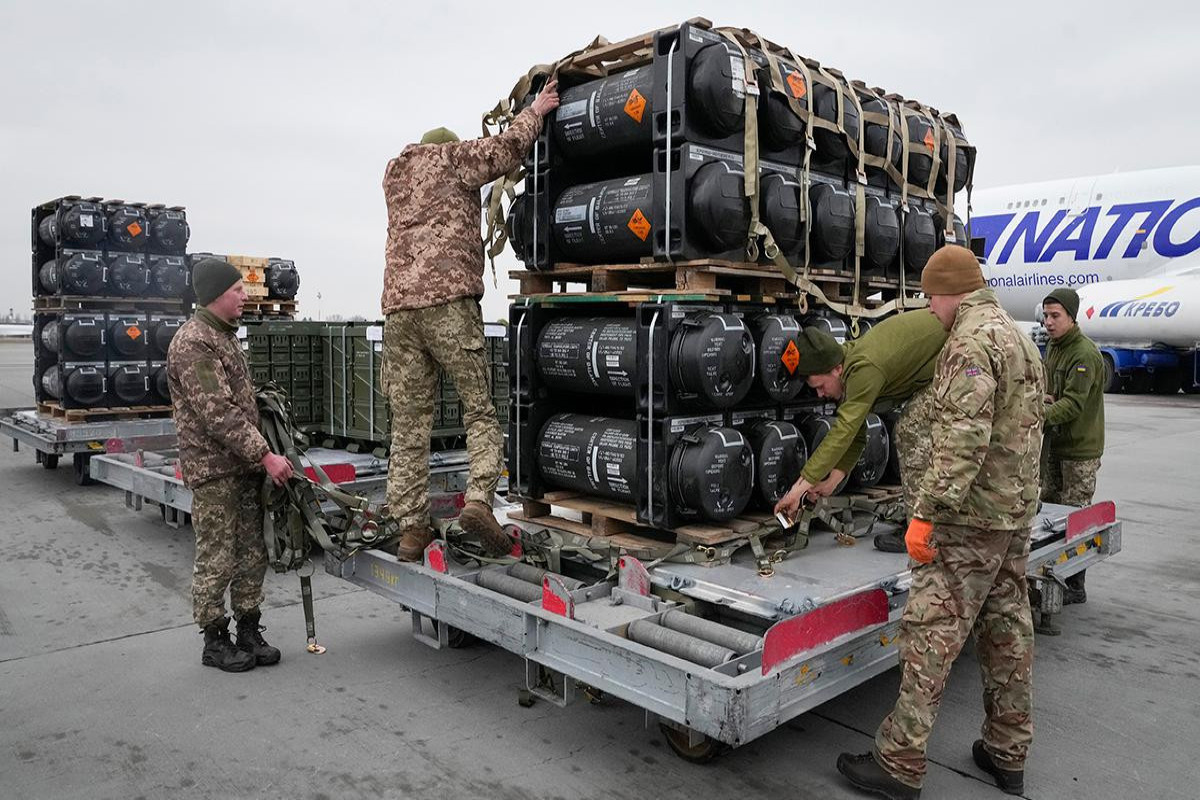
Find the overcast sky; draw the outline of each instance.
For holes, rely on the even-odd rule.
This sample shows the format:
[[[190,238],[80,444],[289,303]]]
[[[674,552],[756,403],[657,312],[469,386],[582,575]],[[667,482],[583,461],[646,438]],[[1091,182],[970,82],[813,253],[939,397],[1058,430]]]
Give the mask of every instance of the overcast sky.
[[[1199,163],[1200,15],[1194,2],[841,3],[789,2],[699,3],[624,1],[541,3],[470,2],[392,3],[207,2],[2,2],[0,13],[0,248],[7,266],[3,307],[29,308],[29,208],[68,193],[187,205],[194,250],[293,257],[302,273],[301,312],[324,313],[379,315],[386,217],[380,184],[386,161],[428,128],[444,125],[464,136],[479,135],[479,120],[532,64],[555,60],[601,34],[614,41],[703,14],[719,25],[747,27],[854,77],[958,114],[978,151],[977,188],[1123,170]],[[489,275],[485,317],[500,318],[514,283],[493,290]],[[501,271],[517,263],[506,254]]]

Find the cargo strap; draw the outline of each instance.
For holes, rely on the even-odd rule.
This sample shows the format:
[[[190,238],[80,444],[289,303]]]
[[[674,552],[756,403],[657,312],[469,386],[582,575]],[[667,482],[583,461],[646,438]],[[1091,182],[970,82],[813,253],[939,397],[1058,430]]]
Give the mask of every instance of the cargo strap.
[[[325,652],[316,640],[311,580],[313,566],[308,554],[313,541],[326,551],[343,553],[370,544],[381,543],[397,533],[393,523],[383,517],[380,508],[337,487],[317,463],[311,463],[317,482],[306,476],[298,443],[303,440],[294,427],[286,394],[275,383],[267,383],[256,395],[260,420],[259,427],[271,451],[287,458],[292,463],[293,475],[283,486],[276,487],[269,476],[264,476],[261,492],[263,508],[263,534],[269,562],[276,572],[295,570],[299,573],[309,653]],[[318,492],[339,506],[342,513],[338,528],[331,535],[325,514],[321,510]]]

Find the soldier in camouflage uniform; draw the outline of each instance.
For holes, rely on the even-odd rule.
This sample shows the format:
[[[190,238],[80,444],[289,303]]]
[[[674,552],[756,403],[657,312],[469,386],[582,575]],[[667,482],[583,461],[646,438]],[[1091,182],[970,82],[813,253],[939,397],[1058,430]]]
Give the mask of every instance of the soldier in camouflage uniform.
[[[871,328],[861,339],[839,344],[829,333],[817,328],[808,328],[796,339],[800,356],[796,372],[804,376],[820,397],[838,401],[837,418],[828,434],[809,458],[795,484],[774,508],[794,517],[804,495],[831,496],[857,462],[866,443],[866,416],[874,410],[879,414],[903,403],[905,407],[896,428],[906,507],[911,510],[915,501],[915,486],[928,466],[930,405],[927,388],[933,379],[935,362],[948,335],[936,319],[923,310],[894,315]],[[891,552],[905,552],[901,533],[875,536],[876,547]]]
[[[264,642],[260,625],[263,582],[268,560],[263,537],[262,487],[264,470],[278,485],[291,477],[292,467],[287,458],[272,453],[258,428],[259,416],[246,358],[236,337],[237,321],[246,297],[239,270],[226,262],[208,258],[193,267],[193,286],[198,307],[194,316],[181,327],[168,348],[167,369],[179,447],[180,467],[184,484],[193,491],[192,520],[196,543],[192,593],[194,619],[206,638],[201,663],[235,673],[280,661],[280,651]],[[230,640],[224,601],[226,588],[237,623],[237,645]]]
[[[382,309],[385,316],[382,382],[390,403],[392,436],[387,493],[389,512],[402,529],[396,555],[403,560],[418,561],[431,539],[428,491],[428,464],[435,388],[440,365],[452,379],[463,405],[470,469],[465,505],[459,521],[464,531],[479,537],[492,554],[506,554],[512,546],[492,512],[492,499],[503,465],[503,439],[493,404],[479,301],[483,294],[483,247],[480,233],[481,187],[517,167],[531,148],[546,115],[558,105],[556,82],[552,80],[530,105],[499,136],[463,142],[443,127],[426,133],[420,144],[410,145],[387,164],[383,185],[389,218]]]
[[[1038,351],[1003,310],[985,283],[977,261],[970,251],[950,244],[936,252],[923,271],[922,282],[933,312],[951,333],[938,361],[933,382],[932,463],[923,480],[906,541],[915,566],[898,642],[902,674],[899,700],[877,731],[874,751],[861,755],[841,754],[837,768],[858,787],[893,798],[918,798],[926,769],[925,750],[950,669],[969,635],[974,635],[984,688],[983,736],[973,746],[974,761],[1007,793],[1023,793],[1024,764],[1032,737],[1032,665],[1033,627],[1025,574],[1032,520],[1037,512],[1045,382]]]
[[[1049,391],[1046,397],[1046,433],[1042,467],[1042,501],[1081,507],[1092,503],[1105,440],[1104,391],[1106,368],[1098,348],[1080,329],[1076,321],[1080,301],[1076,291],[1059,287],[1043,300],[1044,325],[1050,337],[1044,360]],[[1086,603],[1085,570],[1066,578],[1063,603]]]

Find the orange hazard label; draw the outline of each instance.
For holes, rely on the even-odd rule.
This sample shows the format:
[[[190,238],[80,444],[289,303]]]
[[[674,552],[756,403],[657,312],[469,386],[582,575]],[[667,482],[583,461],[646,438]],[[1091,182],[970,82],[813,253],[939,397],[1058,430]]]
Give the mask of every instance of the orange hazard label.
[[[249,269],[244,277],[244,282],[255,283],[261,282],[262,278],[254,269]]]
[[[645,108],[647,103],[645,98],[637,89],[633,89],[630,94],[624,106],[624,112],[640,124],[642,120]]]
[[[136,326],[130,326],[125,331],[129,337],[131,339],[135,340],[140,337],[141,333],[140,329]]]
[[[926,132],[923,142],[927,148],[928,147],[932,152],[935,148],[935,140],[932,128]]]
[[[796,99],[804,98],[806,91],[806,86],[802,75],[798,72],[793,72],[787,76],[786,82],[790,88],[793,95]]]
[[[651,225],[640,209],[636,209],[627,224],[630,230],[644,242],[651,231]]]
[[[127,230],[131,236],[136,237],[140,235],[144,230],[138,222],[134,221],[127,226]]]
[[[794,374],[798,366],[800,359],[800,355],[798,349],[794,340],[791,340],[781,355],[780,359],[790,374]]]

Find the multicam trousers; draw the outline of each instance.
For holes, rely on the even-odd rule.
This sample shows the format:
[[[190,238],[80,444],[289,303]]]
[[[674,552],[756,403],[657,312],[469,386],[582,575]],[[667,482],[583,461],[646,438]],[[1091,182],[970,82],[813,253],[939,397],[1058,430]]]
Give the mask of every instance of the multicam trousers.
[[[897,450],[900,462],[901,481],[905,506],[910,513],[915,504],[919,487],[930,464],[932,444],[931,421],[934,404],[934,393],[927,387],[918,391],[907,401],[894,428]]]
[[[932,563],[913,567],[913,580],[898,637],[902,672],[900,694],[895,707],[876,732],[875,757],[897,779],[916,788],[922,785],[926,769],[926,748],[950,669],[970,634],[974,636],[983,680],[985,718],[981,734],[986,748],[1003,769],[1022,769],[1033,734],[1032,701],[1033,626],[1025,574],[1031,530],[999,531],[935,524],[933,540],[939,550]]]
[[[194,622],[202,628],[225,616],[224,593],[229,588],[231,607],[236,617],[258,609],[263,599],[263,583],[268,564],[268,558],[263,536],[263,509],[261,499],[262,476],[259,472],[242,475],[216,478],[193,489],[192,522],[196,537],[196,547],[192,588]]]
[[[1097,473],[1100,467],[1101,459],[1069,460],[1056,457],[1044,447],[1043,451],[1041,500],[1047,502],[1079,507],[1091,505],[1095,491]]]
[[[390,402],[392,437],[387,488],[389,512],[402,528],[429,526],[428,465],[439,364],[451,377],[462,403],[470,468],[465,500],[485,502],[489,507],[503,466],[503,438],[493,403],[480,307],[474,298],[461,298],[439,306],[396,311],[386,316],[384,331],[382,382]]]

